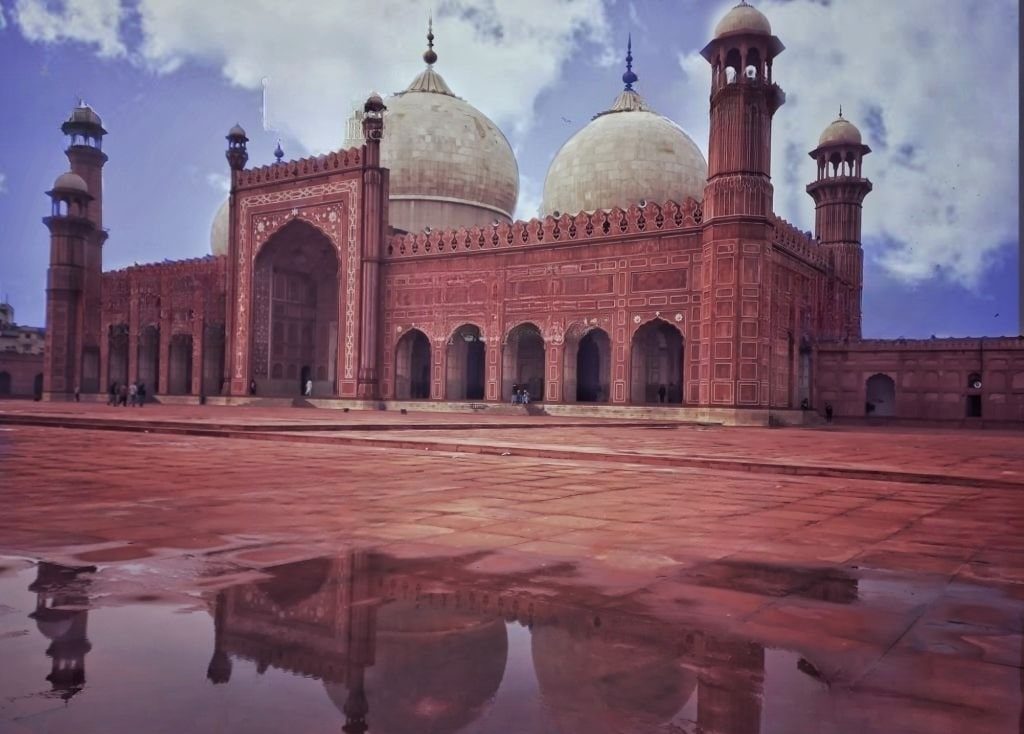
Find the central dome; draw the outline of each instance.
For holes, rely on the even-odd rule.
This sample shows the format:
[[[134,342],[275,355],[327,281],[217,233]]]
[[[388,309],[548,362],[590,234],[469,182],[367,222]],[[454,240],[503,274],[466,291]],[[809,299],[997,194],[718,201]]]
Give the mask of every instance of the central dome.
[[[450,228],[490,225],[496,220],[510,222],[517,203],[519,183],[518,166],[510,144],[496,124],[469,103],[455,95],[433,65],[437,58],[431,32],[427,37],[430,47],[424,56],[427,66],[405,90],[386,99],[385,123],[381,147],[381,165],[389,169],[389,222],[393,227],[412,232],[422,231],[425,227]],[[345,146],[362,145],[361,131],[353,123]]]
[[[636,80],[629,55],[627,72],[623,76],[626,87],[609,110],[600,114],[562,146],[549,167],[544,186],[542,214],[590,212],[615,207],[625,208],[644,200],[659,203],[669,200],[681,202],[688,197],[701,201],[707,177],[707,164],[697,145],[675,122],[653,111],[631,86]]]

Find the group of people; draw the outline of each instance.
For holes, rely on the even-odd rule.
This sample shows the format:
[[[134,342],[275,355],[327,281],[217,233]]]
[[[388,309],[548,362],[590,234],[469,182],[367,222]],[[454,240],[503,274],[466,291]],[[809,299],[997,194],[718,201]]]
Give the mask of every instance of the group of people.
[[[111,384],[108,395],[108,405],[125,407],[127,406],[138,407],[142,407],[146,400],[146,389],[145,384],[140,382],[122,383],[115,382]]]
[[[512,404],[529,404],[531,400],[528,388],[523,385],[513,385],[511,401]]]

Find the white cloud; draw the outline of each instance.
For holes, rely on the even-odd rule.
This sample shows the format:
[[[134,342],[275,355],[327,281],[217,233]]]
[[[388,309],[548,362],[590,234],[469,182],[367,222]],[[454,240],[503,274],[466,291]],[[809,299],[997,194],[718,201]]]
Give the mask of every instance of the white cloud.
[[[543,182],[521,173],[520,178],[520,191],[514,218],[518,220],[528,220],[539,216],[542,201],[543,187]]]
[[[206,173],[206,182],[217,191],[221,193],[228,194],[230,191],[230,177],[227,173],[213,172]]]
[[[803,229],[813,229],[813,203],[803,190],[815,171],[807,154],[842,104],[845,116],[859,126],[873,152],[865,160],[865,173],[875,184],[864,205],[864,248],[894,276],[912,283],[939,274],[972,288],[996,258],[1000,245],[1017,238],[1018,184],[1018,7],[1012,0],[944,3],[940,12],[931,0],[866,0],[826,4],[812,0],[767,0],[758,4],[787,48],[774,66],[774,78],[787,92],[788,100],[775,117],[772,161],[776,211]],[[688,102],[677,118],[706,149],[708,126],[706,102],[710,75],[708,63],[695,52],[680,58],[685,77],[680,95]],[[714,22],[733,4],[727,0]],[[941,22],[924,23],[921,18],[941,18]],[[966,45],[964,29],[970,29],[970,43]]]
[[[6,174],[0,171],[0,194],[7,193]]]
[[[140,54],[155,70],[170,71],[191,60],[216,65],[233,85],[258,90],[267,77],[271,124],[313,153],[341,147],[352,99],[363,99],[373,90],[386,94],[403,89],[423,67],[426,19],[432,5],[426,1],[411,4],[402,0],[380,0],[374,3],[308,3],[300,13],[290,4],[267,0],[140,0],[138,8],[143,36]],[[607,43],[608,29],[601,0],[559,0],[554,10],[548,0],[486,1],[448,0],[434,4],[437,68],[458,95],[472,102],[514,137],[526,133],[533,121],[533,106],[539,94],[559,77],[562,64],[585,42]]]
[[[26,39],[41,42],[73,41],[95,46],[99,57],[117,57],[125,54],[126,50],[120,38],[120,25],[123,15],[119,0],[59,0],[53,3],[42,0],[17,0],[12,11],[12,17]]]

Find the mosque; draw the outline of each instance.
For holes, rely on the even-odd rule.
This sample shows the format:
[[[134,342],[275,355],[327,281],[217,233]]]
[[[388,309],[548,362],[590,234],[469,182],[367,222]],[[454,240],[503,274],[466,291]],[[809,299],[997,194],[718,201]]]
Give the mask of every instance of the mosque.
[[[94,110],[80,104],[63,125],[71,171],[58,176],[51,191],[51,259],[48,274],[44,396],[53,399],[104,394],[112,382],[139,381],[159,400],[234,403],[301,397],[311,382],[310,403],[328,406],[487,410],[525,389],[547,412],[672,414],[732,423],[802,422],[831,404],[836,416],[987,423],[1024,420],[1024,340],[1013,338],[863,340],[861,206],[873,187],[863,166],[870,151],[854,123],[840,115],[809,147],[807,192],[815,203],[815,232],[802,232],[774,214],[770,169],[773,117],[786,100],[773,66],[785,48],[763,13],[743,1],[722,17],[702,54],[709,64],[709,159],[685,132],[643,100],[628,52],[622,90],[557,152],[546,175],[541,218],[513,222],[520,180],[515,155],[500,128],[445,83],[429,32],[424,70],[402,91],[384,99],[374,93],[349,121],[342,150],[294,160],[248,167],[247,135],[238,124],[226,135],[231,192],[214,221],[210,257],[102,271],[103,123]]]

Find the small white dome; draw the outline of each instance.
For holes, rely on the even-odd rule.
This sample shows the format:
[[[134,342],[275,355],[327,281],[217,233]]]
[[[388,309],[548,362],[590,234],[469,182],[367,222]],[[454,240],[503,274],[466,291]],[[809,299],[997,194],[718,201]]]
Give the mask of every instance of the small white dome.
[[[716,39],[731,35],[742,34],[753,34],[772,35],[771,25],[766,16],[754,7],[747,4],[745,1],[734,7],[720,20],[715,29],[714,35]]]
[[[841,116],[834,121],[822,132],[818,142],[819,147],[827,145],[862,145],[862,137],[858,128],[846,119]]]
[[[707,178],[707,164],[697,145],[675,122],[651,110],[635,91],[627,90],[620,95],[612,109],[599,115],[563,145],[551,163],[545,181],[541,214],[557,212],[568,214],[616,207],[625,208],[642,200],[660,203],[670,200],[681,202],[688,197],[701,201]]]
[[[58,176],[53,185],[53,190],[74,191],[85,193],[89,193],[85,180],[75,173],[69,171]]]
[[[229,249],[229,199],[225,199],[221,206],[218,209],[213,219],[211,227],[210,243],[211,253],[216,256],[227,256]]]

